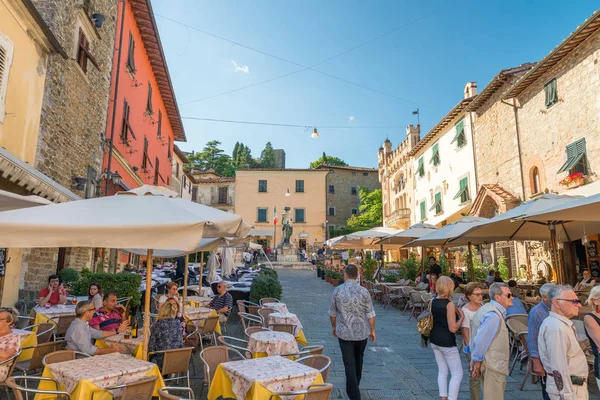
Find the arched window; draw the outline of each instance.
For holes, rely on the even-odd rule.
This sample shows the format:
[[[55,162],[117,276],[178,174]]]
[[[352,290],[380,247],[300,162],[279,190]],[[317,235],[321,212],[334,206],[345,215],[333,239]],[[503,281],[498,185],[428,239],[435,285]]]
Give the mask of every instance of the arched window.
[[[535,194],[540,192],[540,176],[538,167],[533,167],[531,175],[531,188],[532,194]]]

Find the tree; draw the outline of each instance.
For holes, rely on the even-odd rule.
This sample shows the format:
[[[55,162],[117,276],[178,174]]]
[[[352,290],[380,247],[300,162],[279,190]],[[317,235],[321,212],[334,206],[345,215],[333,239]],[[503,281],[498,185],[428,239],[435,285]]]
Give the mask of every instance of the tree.
[[[359,214],[351,216],[347,221],[347,227],[350,228],[360,227],[369,228],[381,225],[383,221],[382,202],[382,190],[379,189],[371,191],[363,187],[359,187],[359,197],[361,204],[359,207]]]
[[[260,156],[260,167],[263,168],[275,168],[276,164],[275,155],[273,148],[270,142],[267,142]]]
[[[237,142],[236,143],[233,150],[232,155],[232,159],[235,160],[237,159],[237,157],[239,150],[240,144],[241,143]]]
[[[315,161],[310,163],[310,168],[313,169],[317,168],[320,165],[325,163],[330,166],[347,166],[347,164],[341,159],[337,157],[333,156],[327,156],[324,151],[323,154],[320,158]]]
[[[215,140],[207,142],[202,152],[191,154],[193,155],[188,156],[189,164],[186,166],[204,170],[213,169],[218,174],[224,176],[234,176],[234,170],[231,164],[231,157],[224,153],[224,151],[220,148],[221,142]]]

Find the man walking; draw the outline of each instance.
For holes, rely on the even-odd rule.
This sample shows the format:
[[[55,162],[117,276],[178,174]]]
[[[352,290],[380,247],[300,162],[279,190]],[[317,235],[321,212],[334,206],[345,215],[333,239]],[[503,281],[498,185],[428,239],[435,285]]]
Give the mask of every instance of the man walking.
[[[570,319],[577,316],[582,303],[569,285],[558,285],[551,289],[548,296],[551,304],[551,310],[548,316],[541,325],[538,337],[538,343],[540,359],[548,377],[546,387],[549,397],[554,400],[563,399],[588,400],[589,396],[587,387],[588,367],[586,357],[577,340],[573,323]],[[558,391],[555,382],[559,373],[562,378],[564,388]]]
[[[528,321],[528,333],[527,346],[529,351],[529,355],[532,363],[532,369],[535,374],[539,376],[542,390],[542,396],[544,400],[549,400],[550,398],[546,390],[546,380],[547,378],[541,362],[538,347],[538,336],[542,323],[549,316],[551,304],[548,297],[549,292],[556,285],[549,283],[542,286],[539,290],[542,301],[530,310]]]
[[[474,378],[482,375],[484,399],[503,400],[510,356],[509,335],[505,322],[506,314],[506,309],[512,305],[512,294],[508,286],[504,283],[493,283],[489,290],[490,302],[479,309],[471,321],[471,330],[470,345],[471,353],[470,370]]]
[[[345,267],[344,274],[344,283],[336,288],[333,293],[329,311],[333,336],[338,338],[345,368],[346,382],[346,391],[350,400],[361,400],[359,386],[361,378],[364,352],[366,347],[368,337],[374,343],[376,339],[375,326],[375,314],[370,295],[367,289],[358,284],[358,269],[355,264],[350,264]]]

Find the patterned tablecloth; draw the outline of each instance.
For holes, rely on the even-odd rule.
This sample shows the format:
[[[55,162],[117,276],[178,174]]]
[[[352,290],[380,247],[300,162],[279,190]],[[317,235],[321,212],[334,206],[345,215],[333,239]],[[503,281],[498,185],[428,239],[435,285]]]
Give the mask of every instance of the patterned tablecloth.
[[[295,336],[298,335],[299,330],[303,328],[296,314],[291,313],[287,312],[286,313],[280,312],[277,312],[269,314],[268,319],[268,324],[290,324],[295,325],[294,334]]]
[[[277,312],[283,313],[287,313],[289,312],[285,303],[281,303],[275,302],[273,303],[265,303],[264,302],[263,307],[268,308],[270,308],[276,311]]]
[[[263,332],[257,332],[251,335],[248,344],[248,349],[252,354],[259,353],[264,353],[268,356],[282,355],[298,353],[299,351],[297,342],[294,336],[285,332],[261,331]]]
[[[215,296],[214,295],[214,294],[211,287],[200,287],[197,285],[190,285],[192,286],[188,286],[188,290],[191,290],[197,292],[200,296],[205,297]]]
[[[36,314],[34,323],[37,324],[45,322],[49,320],[54,320],[56,323],[56,319],[63,316],[75,316],[75,311],[76,305],[55,305],[48,308],[44,307],[37,306],[32,309]]]
[[[185,317],[189,319],[189,320],[204,319],[208,317],[212,314],[214,310],[206,307],[204,307],[184,306],[184,313]]]
[[[88,380],[99,388],[103,388],[111,386],[120,385],[136,381],[146,376],[156,365],[146,361],[139,360],[130,356],[119,353],[113,353],[105,355],[101,355],[80,359],[52,364],[46,366],[61,386],[63,386],[70,394],[81,380]]]
[[[127,351],[137,357],[137,353],[139,352],[140,348],[143,344],[144,338],[142,329],[140,327],[137,339],[133,338],[125,339],[124,333],[106,337],[101,340],[106,344],[110,346],[115,343],[119,343],[123,345],[127,348]]]
[[[238,399],[244,399],[248,391],[255,382],[259,383],[271,392],[283,392],[301,390],[305,389],[310,386],[320,373],[319,370],[313,368],[279,356],[260,358],[222,363],[221,365],[231,380],[232,384],[232,390]],[[294,398],[289,396],[286,398]]]
[[[192,296],[187,296],[187,302],[195,302],[199,303],[201,307],[206,307],[212,300],[213,299],[208,297]]]

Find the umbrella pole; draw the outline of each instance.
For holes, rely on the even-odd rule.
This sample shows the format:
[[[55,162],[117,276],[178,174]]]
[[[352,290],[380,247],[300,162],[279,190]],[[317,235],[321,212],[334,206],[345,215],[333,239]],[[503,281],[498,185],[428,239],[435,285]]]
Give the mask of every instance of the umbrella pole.
[[[148,345],[150,333],[150,312],[152,281],[152,256],[153,252],[152,249],[148,249],[147,253],[146,268],[147,268],[146,275],[146,288],[144,309],[143,318],[143,330],[144,334],[143,345],[143,360],[148,360]]]
[[[551,255],[553,264],[553,269],[556,274],[556,279],[559,284],[563,282],[562,276],[558,262],[557,251],[556,237],[556,233],[555,226],[551,224],[549,227],[550,231],[550,243]]]
[[[426,256],[425,251],[425,246],[421,246],[421,264],[420,275],[423,275],[425,272],[425,258]]]
[[[472,246],[471,242],[468,242],[468,266],[470,279],[470,283],[475,281],[474,272],[473,258],[472,251]]]
[[[189,254],[185,256],[185,261],[184,280],[183,301],[183,306],[184,308],[187,303],[187,290],[188,286],[189,268]]]
[[[202,293],[201,289],[202,285],[203,273],[203,267],[204,253],[202,250],[200,258],[199,281],[199,286],[200,294]]]

